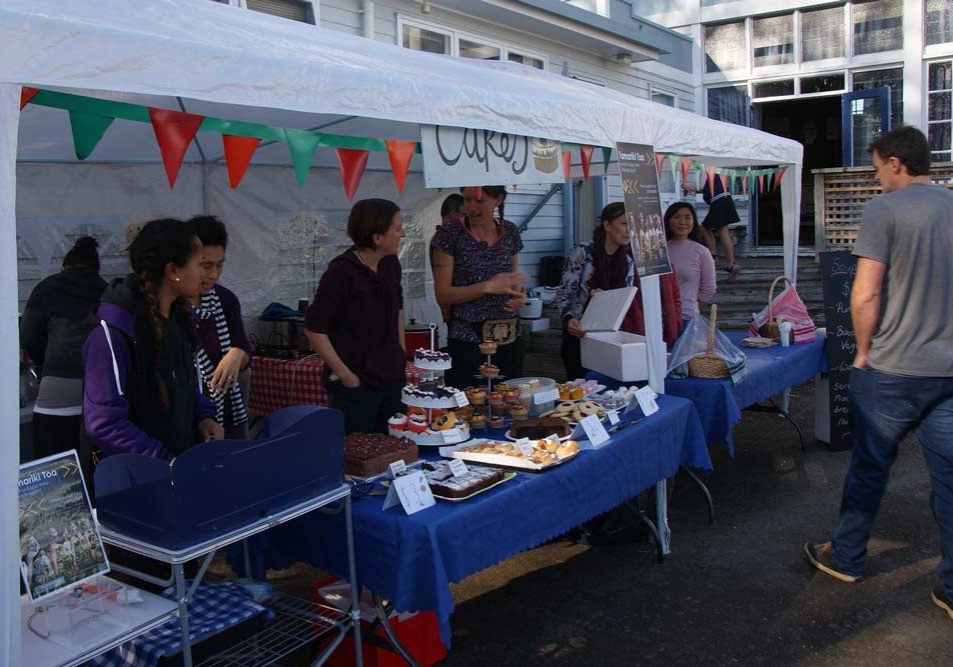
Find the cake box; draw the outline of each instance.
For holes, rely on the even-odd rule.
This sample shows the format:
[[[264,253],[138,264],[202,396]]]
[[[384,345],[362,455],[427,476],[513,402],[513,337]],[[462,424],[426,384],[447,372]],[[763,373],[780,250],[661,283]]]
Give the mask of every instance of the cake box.
[[[648,379],[648,356],[645,336],[618,331],[638,290],[635,286],[603,291],[593,295],[582,317],[581,326],[587,333],[580,341],[582,366],[623,382],[634,382]]]

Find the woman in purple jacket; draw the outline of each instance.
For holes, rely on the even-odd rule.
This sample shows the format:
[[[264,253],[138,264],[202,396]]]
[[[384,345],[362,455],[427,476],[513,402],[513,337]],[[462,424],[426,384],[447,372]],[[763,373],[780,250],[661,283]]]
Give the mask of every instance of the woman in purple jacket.
[[[84,374],[83,415],[87,444],[107,455],[118,453],[135,453],[170,460],[200,442],[223,437],[222,427],[214,420],[214,407],[200,392],[194,358],[195,324],[186,302],[200,290],[202,246],[186,224],[177,219],[152,220],[144,227],[130,247],[131,274],[112,283],[104,293],[97,312],[100,322],[88,337],[83,348]]]

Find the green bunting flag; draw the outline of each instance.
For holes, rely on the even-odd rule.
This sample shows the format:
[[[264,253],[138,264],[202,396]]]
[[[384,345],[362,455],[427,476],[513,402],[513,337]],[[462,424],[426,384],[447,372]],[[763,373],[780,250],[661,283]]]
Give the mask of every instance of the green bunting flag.
[[[89,157],[115,118],[96,115],[75,110],[71,110],[69,115],[74,145],[75,153],[79,160],[84,160]]]

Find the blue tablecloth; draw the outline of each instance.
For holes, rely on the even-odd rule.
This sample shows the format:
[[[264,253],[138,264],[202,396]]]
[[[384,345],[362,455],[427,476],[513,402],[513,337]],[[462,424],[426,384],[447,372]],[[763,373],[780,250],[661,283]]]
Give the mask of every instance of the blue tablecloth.
[[[598,449],[585,449],[568,463],[538,474],[519,474],[511,480],[472,499],[458,503],[438,501],[437,505],[407,517],[399,507],[383,512],[381,496],[359,498],[352,504],[359,578],[362,583],[392,602],[398,611],[434,610],[439,618],[442,642],[449,647],[451,636],[449,618],[454,606],[449,584],[553,538],[610,509],[675,473],[681,465],[707,469],[712,467],[698,415],[689,400],[660,396],[659,412],[621,429]],[[340,535],[342,517],[311,513],[251,539],[253,570],[265,567],[284,567],[302,560],[341,575],[347,572],[345,545],[333,535]]]
[[[708,444],[726,444],[734,455],[732,429],[739,420],[743,409],[782,392],[789,387],[803,383],[828,368],[824,347],[824,337],[819,335],[815,342],[796,345],[785,348],[780,345],[768,348],[741,348],[748,357],[748,375],[740,384],[733,384],[730,379],[665,378],[665,390],[668,395],[686,398],[692,401],[700,417]],[[586,377],[596,379],[611,388],[619,387],[619,382],[597,373],[587,373]],[[737,346],[747,336],[747,332],[725,332],[729,339]]]

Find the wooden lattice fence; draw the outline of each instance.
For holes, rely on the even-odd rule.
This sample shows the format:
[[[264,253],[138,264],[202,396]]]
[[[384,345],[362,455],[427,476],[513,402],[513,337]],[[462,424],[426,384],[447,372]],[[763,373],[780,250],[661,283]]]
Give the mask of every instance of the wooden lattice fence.
[[[860,226],[863,208],[870,199],[881,193],[881,188],[876,179],[873,167],[850,167],[813,170],[815,206],[815,251],[820,252],[827,250],[851,250]],[[953,163],[944,162],[931,164],[931,176],[934,182],[953,189]]]

